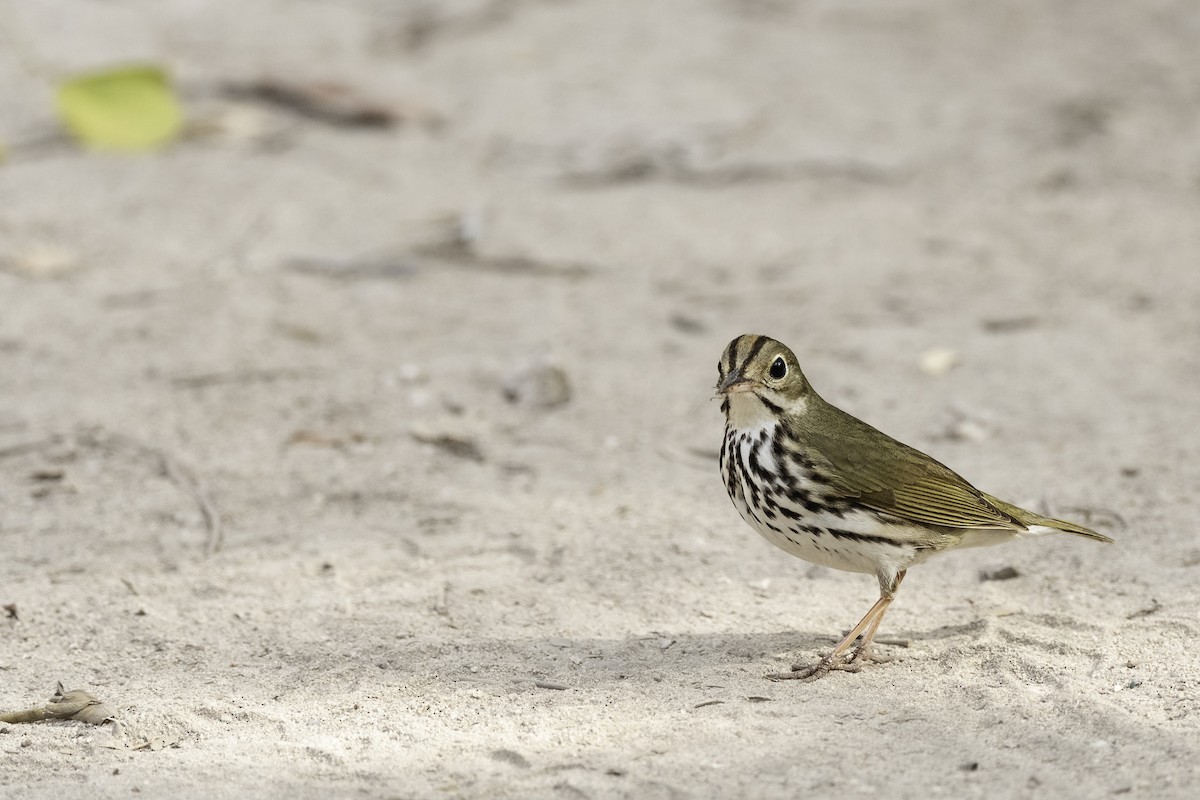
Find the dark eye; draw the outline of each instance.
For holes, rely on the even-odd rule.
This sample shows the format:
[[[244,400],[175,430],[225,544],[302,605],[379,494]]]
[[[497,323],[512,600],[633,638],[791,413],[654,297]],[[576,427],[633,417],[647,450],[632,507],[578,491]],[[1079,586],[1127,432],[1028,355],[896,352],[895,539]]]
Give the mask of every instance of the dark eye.
[[[783,357],[777,357],[772,364],[769,371],[770,377],[776,380],[779,380],[785,377],[787,373],[787,367]]]

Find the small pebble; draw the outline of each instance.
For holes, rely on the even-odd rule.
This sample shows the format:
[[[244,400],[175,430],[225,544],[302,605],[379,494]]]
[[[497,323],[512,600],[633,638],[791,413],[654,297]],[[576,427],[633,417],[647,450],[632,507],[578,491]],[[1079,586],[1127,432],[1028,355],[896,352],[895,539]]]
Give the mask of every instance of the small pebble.
[[[1001,581],[1015,579],[1021,575],[1013,566],[1007,566],[997,570],[991,571],[984,571],[980,573],[980,581]]]
[[[567,404],[571,398],[571,386],[566,373],[560,366],[544,361],[539,361],[517,369],[504,384],[503,391],[505,399],[512,403],[540,410],[547,410],[557,408]]]
[[[931,376],[940,376],[946,374],[961,363],[961,359],[957,351],[947,348],[933,348],[923,352],[918,361],[918,365],[921,371]]]

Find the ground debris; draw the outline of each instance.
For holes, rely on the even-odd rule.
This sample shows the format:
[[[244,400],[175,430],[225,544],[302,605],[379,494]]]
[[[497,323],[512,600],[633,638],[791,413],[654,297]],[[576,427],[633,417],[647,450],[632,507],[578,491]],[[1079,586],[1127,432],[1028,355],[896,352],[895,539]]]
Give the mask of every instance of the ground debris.
[[[0,713],[0,722],[15,723],[30,723],[48,720],[74,720],[93,725],[100,725],[115,719],[115,711],[110,707],[90,694],[82,690],[65,691],[60,681],[55,692],[46,705],[16,712]]]
[[[128,436],[96,429],[85,431],[78,436],[79,441],[85,445],[103,449],[115,449],[124,448],[149,457],[156,461],[164,476],[182,492],[189,496],[197,506],[203,520],[207,535],[204,552],[207,557],[213,555],[221,549],[224,535],[220,513],[211,500],[206,486],[192,470],[168,452]]]
[[[305,118],[339,128],[364,128],[387,129],[407,120],[398,110],[383,102],[366,97],[352,87],[341,83],[329,81],[299,82],[270,77],[250,81],[226,83],[221,89],[222,94],[234,100],[255,102],[284,110]],[[426,112],[412,115],[414,121],[430,124],[441,122],[436,116]]]
[[[1011,566],[1006,566],[996,570],[987,570],[981,571],[979,577],[981,581],[1002,581],[1014,579],[1020,576],[1019,571]]]
[[[369,438],[366,434],[356,431],[351,431],[347,433],[332,433],[302,428],[293,431],[284,442],[285,446],[306,445],[310,446],[344,450],[350,447],[368,442]]]
[[[97,742],[98,746],[114,749],[145,750],[155,751],[178,746],[178,738],[159,736],[148,737],[140,735],[134,727],[120,720],[112,707],[84,690],[65,690],[59,681],[54,694],[46,705],[16,712],[0,713],[0,722],[17,724],[47,721],[76,721],[95,726],[107,726],[114,736],[110,739]]]
[[[287,260],[282,267],[289,272],[340,281],[373,280],[387,280],[407,278],[416,274],[418,268],[404,256],[382,254],[373,256],[324,258],[320,257],[297,257]]]
[[[252,368],[233,371],[178,375],[169,379],[172,386],[189,389],[201,389],[214,386],[231,385],[242,385],[260,383],[271,383],[282,380],[295,380],[313,377],[315,373],[310,371],[286,368]]]
[[[1137,618],[1146,617],[1156,613],[1161,610],[1162,606],[1157,599],[1152,598],[1149,606],[1130,613],[1126,615],[1126,619],[1132,620]]]
[[[911,647],[912,641],[911,639],[895,637],[876,637],[873,641],[879,644],[906,648]]]
[[[716,187],[805,180],[841,180],[871,184],[888,184],[897,182],[902,176],[895,170],[883,165],[852,159],[812,159],[760,161],[724,155],[725,146],[720,135],[689,140],[649,141],[627,140],[614,142],[594,152],[568,154],[568,159],[577,162],[559,175],[560,183],[575,189],[591,189],[650,182],[658,182],[707,187]]]
[[[538,360],[516,368],[505,381],[502,388],[503,395],[508,402],[538,410],[548,410],[566,405],[571,400],[571,387],[566,372],[561,367],[546,360]]]
[[[478,463],[482,463],[486,460],[478,443],[472,438],[463,434],[444,431],[440,432],[421,429],[410,430],[410,436],[417,442],[433,446],[451,455]]]
[[[1041,321],[1037,316],[1018,316],[1016,317],[996,318],[984,319],[981,323],[982,329],[988,333],[1009,333],[1028,329],[1039,325]]]

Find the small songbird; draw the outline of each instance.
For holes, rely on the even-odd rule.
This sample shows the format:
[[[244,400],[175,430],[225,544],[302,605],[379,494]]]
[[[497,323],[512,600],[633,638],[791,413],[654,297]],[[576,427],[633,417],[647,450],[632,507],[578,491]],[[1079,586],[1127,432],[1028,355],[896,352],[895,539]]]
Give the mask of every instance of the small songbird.
[[[983,493],[935,459],[890,437],[825,401],[811,388],[790,348],[769,337],[747,334],[732,340],[719,362],[716,391],[727,422],[719,463],[729,496],[745,521],[774,545],[807,561],[842,570],[876,575],[881,598],[828,655],[814,665],[794,665],[791,672],[768,676],[774,679],[816,680],[832,670],[857,671],[908,568],[946,550],[1002,543],[1031,535],[1063,531],[1105,543],[1113,540],[1086,527],[1033,513]]]

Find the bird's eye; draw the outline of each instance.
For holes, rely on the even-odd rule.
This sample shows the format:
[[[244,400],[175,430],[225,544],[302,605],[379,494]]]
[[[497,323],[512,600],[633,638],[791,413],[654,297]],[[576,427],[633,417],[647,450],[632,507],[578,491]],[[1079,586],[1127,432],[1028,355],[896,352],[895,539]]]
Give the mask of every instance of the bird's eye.
[[[787,365],[782,357],[777,357],[772,364],[769,371],[770,376],[772,379],[779,380],[785,377],[787,373]]]

